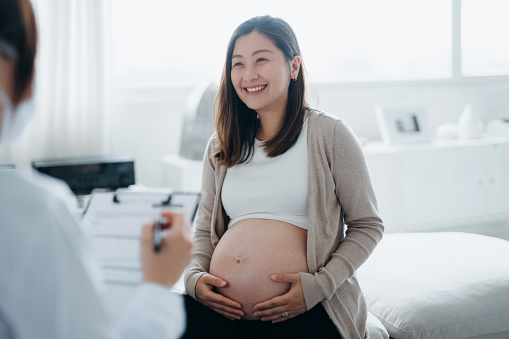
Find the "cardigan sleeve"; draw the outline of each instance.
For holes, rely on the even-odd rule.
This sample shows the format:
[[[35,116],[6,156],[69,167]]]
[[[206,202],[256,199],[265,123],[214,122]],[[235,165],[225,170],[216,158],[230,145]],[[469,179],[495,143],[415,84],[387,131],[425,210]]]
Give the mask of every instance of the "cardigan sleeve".
[[[348,126],[341,120],[336,120],[330,156],[330,170],[334,180],[336,196],[342,209],[345,223],[347,227],[345,236],[338,247],[331,255],[329,261],[314,274],[306,273],[300,273],[307,308],[310,309],[324,299],[329,300],[342,284],[349,278],[353,276],[355,272],[369,257],[382,237],[384,227],[378,212],[376,198],[369,174],[365,157],[361,146],[357,138]],[[343,222],[339,219],[338,226]]]
[[[203,162],[201,190],[201,200],[193,238],[193,243],[192,258],[190,263],[186,269],[185,276],[185,293],[196,299],[195,290],[196,283],[203,274],[208,272],[212,255],[214,250],[211,239],[212,218],[216,191],[215,171],[216,165],[216,160],[210,158],[213,146],[213,137],[211,137],[208,144],[204,155]]]

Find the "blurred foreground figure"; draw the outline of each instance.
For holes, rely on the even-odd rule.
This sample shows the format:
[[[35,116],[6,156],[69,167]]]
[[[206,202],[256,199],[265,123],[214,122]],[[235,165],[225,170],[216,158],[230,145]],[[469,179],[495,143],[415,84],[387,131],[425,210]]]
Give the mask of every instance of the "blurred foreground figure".
[[[164,239],[162,248],[156,254],[153,250],[153,223],[143,226],[141,258],[144,272],[144,281],[137,291],[118,327],[113,327],[101,295],[101,285],[84,237],[67,203],[72,193],[65,184],[54,179],[33,173],[0,169],[0,338],[33,339],[168,338],[177,338],[184,332],[185,316],[183,298],[169,292],[169,287],[175,283],[190,259],[191,245],[188,223],[181,214],[165,213],[167,224],[173,231]],[[28,0],[0,0],[0,148],[16,139],[33,113],[32,92],[37,41],[37,32],[33,10]]]

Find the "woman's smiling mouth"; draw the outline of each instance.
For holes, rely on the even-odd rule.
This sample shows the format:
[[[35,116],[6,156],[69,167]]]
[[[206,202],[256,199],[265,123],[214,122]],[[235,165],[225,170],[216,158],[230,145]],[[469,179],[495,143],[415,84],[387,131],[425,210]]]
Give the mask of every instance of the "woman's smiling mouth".
[[[262,85],[260,86],[248,88],[244,88],[247,92],[252,93],[258,92],[266,88],[268,86],[266,85]]]

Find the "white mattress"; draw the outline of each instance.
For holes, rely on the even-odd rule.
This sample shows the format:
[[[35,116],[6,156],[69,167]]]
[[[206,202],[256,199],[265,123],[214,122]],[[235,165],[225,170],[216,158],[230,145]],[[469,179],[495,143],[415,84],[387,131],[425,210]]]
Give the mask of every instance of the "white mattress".
[[[382,322],[392,338],[486,338],[477,336],[509,331],[509,242],[501,239],[466,233],[401,233],[386,235],[367,262],[358,271],[358,277],[368,303],[368,309]]]

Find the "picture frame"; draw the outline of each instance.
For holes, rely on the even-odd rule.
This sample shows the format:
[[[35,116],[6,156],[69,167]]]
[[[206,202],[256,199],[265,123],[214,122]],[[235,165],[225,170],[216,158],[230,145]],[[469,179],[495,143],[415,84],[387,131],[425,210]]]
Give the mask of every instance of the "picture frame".
[[[374,109],[377,121],[381,134],[382,140],[386,145],[395,145],[432,142],[432,135],[424,107],[383,107],[377,104]]]

